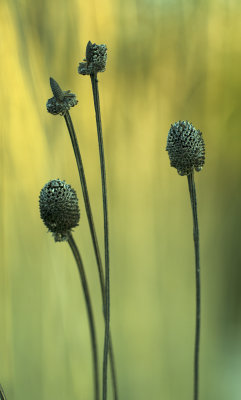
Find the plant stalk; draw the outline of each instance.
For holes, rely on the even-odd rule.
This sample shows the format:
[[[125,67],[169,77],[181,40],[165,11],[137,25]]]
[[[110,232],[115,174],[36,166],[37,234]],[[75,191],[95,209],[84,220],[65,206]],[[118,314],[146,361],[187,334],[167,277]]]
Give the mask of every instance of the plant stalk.
[[[99,95],[98,85],[97,74],[90,74],[91,79],[95,110],[97,130],[99,148],[100,162],[101,171],[102,191],[103,206],[104,224],[104,234],[105,256],[105,336],[104,343],[103,366],[103,400],[107,400],[107,377],[108,355],[110,336],[109,338],[110,324],[110,288],[109,265],[109,238],[108,217],[107,196],[106,175],[104,153],[103,139],[102,130],[101,117]]]
[[[101,289],[103,308],[104,317],[106,318],[105,304],[105,286],[103,268],[99,248],[95,227],[91,208],[87,186],[83,163],[82,160],[76,135],[70,114],[67,110],[65,116],[65,120],[70,136],[77,164],[83,195],[87,217],[91,234],[92,241],[95,253],[96,260],[98,268],[99,278]],[[109,352],[112,381],[114,400],[118,400],[118,395],[117,380],[115,366],[114,353],[111,335],[110,332],[109,345]]]
[[[2,387],[0,383],[0,400],[6,400],[6,396],[5,395]]]
[[[68,242],[73,253],[78,269],[81,281],[84,294],[87,311],[89,323],[90,332],[92,345],[93,369],[94,380],[94,384],[95,400],[99,400],[100,398],[99,386],[98,365],[98,356],[96,336],[95,329],[94,320],[91,302],[87,281],[82,260],[77,246],[71,233],[69,233]]]
[[[67,111],[64,117],[70,136],[74,152],[79,173],[80,180],[83,194],[86,211],[87,216],[93,245],[99,274],[101,276],[103,275],[103,271],[100,253],[96,232],[92,212],[88,192],[85,174],[82,160],[75,131],[74,128],[71,117],[68,111]]]
[[[194,178],[194,171],[188,176],[188,182],[191,204],[193,216],[193,233],[195,252],[195,260],[196,282],[196,329],[195,336],[194,359],[194,400],[198,400],[198,396],[199,392],[198,390],[199,386],[199,361],[200,341],[201,307],[201,293],[200,270],[200,266],[199,243],[199,229],[198,224],[197,205],[196,192]]]

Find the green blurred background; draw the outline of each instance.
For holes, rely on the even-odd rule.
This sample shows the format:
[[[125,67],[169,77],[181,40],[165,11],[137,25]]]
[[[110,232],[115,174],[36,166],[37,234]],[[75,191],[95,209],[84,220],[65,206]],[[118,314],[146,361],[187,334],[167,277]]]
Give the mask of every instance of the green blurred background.
[[[120,400],[172,400],[192,399],[192,393],[195,296],[194,255],[192,233],[192,218],[186,177],[179,177],[176,170],[170,167],[165,147],[170,124],[180,119],[187,119],[203,132],[207,151],[206,163],[202,172],[196,174],[201,243],[202,317],[200,373],[200,400],[237,400],[241,398],[241,278],[240,223],[241,85],[240,26],[241,4],[239,0],[94,0],[86,1],[68,0],[0,0],[1,57],[0,80],[1,185],[0,206],[1,219],[0,314],[0,379],[9,400],[92,399],[92,377],[89,333],[83,297],[76,267],[67,243],[55,243],[39,218],[38,197],[40,190],[49,179],[63,178],[77,190],[82,214],[81,222],[74,235],[82,253],[92,293],[97,324],[100,361],[103,349],[103,323],[98,277],[73,152],[63,118],[47,114],[45,103],[50,96],[49,77],[53,76],[65,90],[70,89],[78,95],[79,103],[71,112],[78,136],[100,243],[103,249],[103,230],[98,150],[90,78],[77,75],[78,63],[83,59],[87,42],[106,43],[108,48],[108,63],[106,72],[99,75],[100,92],[107,170],[110,221],[111,289],[111,323],[117,364]]]

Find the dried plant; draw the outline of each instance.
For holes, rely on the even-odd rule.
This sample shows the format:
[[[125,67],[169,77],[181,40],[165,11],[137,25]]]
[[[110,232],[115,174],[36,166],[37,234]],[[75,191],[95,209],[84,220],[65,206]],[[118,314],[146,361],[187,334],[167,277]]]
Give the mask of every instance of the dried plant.
[[[194,400],[198,400],[199,390],[199,361],[200,339],[201,313],[201,296],[200,273],[200,261],[199,238],[199,233],[197,209],[197,205],[196,192],[194,178],[194,170],[200,171],[204,165],[205,161],[205,150],[204,141],[202,137],[202,133],[198,130],[188,121],[180,121],[173,124],[169,130],[166,149],[170,158],[171,166],[176,168],[181,177],[187,175],[193,218],[193,233],[195,253],[196,288],[196,329],[195,338],[194,361]]]
[[[109,238],[108,215],[107,196],[106,173],[104,151],[102,129],[99,95],[97,73],[105,71],[107,56],[107,49],[106,45],[102,44],[101,45],[93,44],[89,41],[86,48],[86,58],[79,64],[78,71],[81,75],[90,75],[92,87],[95,111],[99,149],[101,173],[102,187],[103,212],[104,216],[104,232],[105,254],[105,339],[104,344],[103,367],[103,400],[107,400],[107,376],[108,354],[110,343],[110,288],[109,265]]]
[[[66,91],[62,91],[58,83],[52,78],[50,78],[50,84],[54,97],[48,99],[46,106],[49,113],[56,115],[60,115],[64,116],[65,120],[71,140],[75,156],[79,174],[83,195],[86,212],[90,230],[93,245],[97,264],[100,276],[103,272],[102,264],[98,242],[96,232],[88,191],[84,168],[76,134],[74,128],[71,117],[69,111],[70,107],[72,107],[77,104],[77,100],[75,94],[70,93],[70,90]]]
[[[103,309],[105,320],[106,322],[106,307],[105,280],[97,237],[91,207],[88,191],[84,168],[76,134],[69,111],[70,108],[77,104],[76,96],[68,90],[69,91],[63,91],[57,82],[52,78],[50,78],[50,85],[54,96],[48,100],[46,105],[48,112],[54,115],[60,115],[64,116],[65,120],[70,136],[75,156],[79,174],[88,221],[98,269],[101,290],[103,305]],[[106,339],[109,341],[109,352],[111,372],[113,389],[114,399],[118,400],[117,380],[115,366],[114,353],[111,335],[109,332],[110,337]],[[106,358],[108,355],[108,349],[105,343],[104,358],[104,365],[105,377],[107,377],[107,362]],[[100,66],[103,70],[103,62],[99,61],[98,64],[98,69],[100,72]],[[104,231],[107,232],[107,237],[108,239],[108,218],[107,220],[107,230],[105,225]],[[95,67],[96,64],[90,64],[92,72]],[[105,241],[105,248],[108,247],[107,239]],[[106,55],[106,46],[102,45],[100,46],[104,46]],[[90,54],[90,49],[86,51]]]
[[[77,246],[71,232],[79,223],[80,215],[77,196],[75,190],[64,181],[57,179],[48,182],[42,189],[40,193],[39,199],[40,215],[45,225],[53,235],[56,242],[67,241],[73,253],[79,272],[85,299],[89,323],[92,346],[93,365],[95,400],[100,400],[99,384],[98,361],[98,356],[96,335],[94,319],[89,291],[83,263]]]

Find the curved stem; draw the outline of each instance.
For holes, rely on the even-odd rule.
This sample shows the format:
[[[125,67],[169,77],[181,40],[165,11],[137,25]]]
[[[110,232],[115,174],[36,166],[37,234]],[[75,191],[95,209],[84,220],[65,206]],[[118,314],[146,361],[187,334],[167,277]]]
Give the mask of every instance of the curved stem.
[[[88,192],[83,164],[79,148],[77,139],[72,121],[69,112],[67,111],[64,117],[66,122],[67,127],[69,132],[74,152],[79,173],[80,180],[83,194],[86,211],[94,249],[99,273],[100,277],[104,280],[103,275],[103,271],[102,264],[99,247],[96,232],[92,214],[92,212]]]
[[[98,358],[97,345],[95,329],[94,320],[91,302],[87,281],[82,260],[79,251],[71,233],[69,233],[68,242],[75,258],[78,269],[80,276],[84,294],[85,298],[86,305],[89,323],[91,337],[92,345],[93,367],[94,376],[95,392],[95,400],[100,400],[99,386],[98,365]]]
[[[112,380],[113,392],[114,400],[118,400],[118,394],[117,381],[115,365],[115,361],[114,354],[113,345],[112,341],[111,330],[109,332],[109,355],[111,372]]]
[[[95,227],[91,208],[87,186],[83,163],[82,160],[76,135],[70,114],[67,112],[64,117],[70,136],[77,164],[83,194],[86,212],[88,220],[93,245],[95,253],[96,260],[98,268],[99,278],[101,289],[104,317],[106,316],[105,307],[105,286],[103,268],[99,248]],[[111,335],[110,332],[109,345],[109,352],[110,364],[112,380],[114,400],[118,400],[118,395],[117,380],[115,366],[114,353]]]
[[[109,243],[108,220],[107,195],[106,180],[105,162],[104,155],[104,151],[102,130],[101,119],[100,107],[98,85],[97,74],[90,74],[91,79],[93,94],[95,110],[97,130],[99,147],[100,161],[101,172],[102,188],[103,207],[104,221],[104,233],[105,255],[105,337],[104,344],[103,367],[103,400],[107,400],[107,369],[108,361],[109,339],[110,313],[110,305],[109,264]]]
[[[6,400],[6,396],[5,395],[2,387],[0,383],[0,400]]]
[[[193,171],[188,177],[188,183],[190,195],[193,217],[193,233],[195,252],[195,257],[196,279],[196,329],[195,338],[194,361],[194,400],[198,400],[199,371],[199,361],[200,339],[200,334],[201,312],[201,296],[200,273],[200,266],[199,243],[199,230],[198,226],[197,205],[196,192],[195,188],[194,175]]]

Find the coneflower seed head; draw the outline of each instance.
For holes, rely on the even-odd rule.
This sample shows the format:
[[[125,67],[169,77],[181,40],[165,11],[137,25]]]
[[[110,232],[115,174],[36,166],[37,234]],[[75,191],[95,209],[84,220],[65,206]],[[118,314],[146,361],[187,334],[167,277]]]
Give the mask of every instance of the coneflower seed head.
[[[48,182],[42,189],[40,193],[39,199],[40,215],[45,225],[53,234],[55,241],[63,241],[68,239],[68,236],[71,230],[79,224],[80,214],[78,203],[78,199],[74,189],[64,181],[57,179]]]
[[[190,122],[186,121],[179,121],[171,125],[168,135],[166,149],[170,159],[171,166],[176,168],[180,175],[189,175],[194,169],[200,172],[205,162],[205,148],[204,141],[202,137],[202,133],[193,126]]]
[[[70,108],[75,106],[78,102],[77,98],[76,100],[76,95],[70,92],[70,90],[64,91],[60,88],[59,84],[51,77],[50,80],[50,84],[54,97],[53,97],[49,99],[48,100],[46,104],[47,110],[50,114],[56,115],[61,114],[63,117]]]
[[[99,72],[104,72],[106,68],[107,54],[107,48],[105,44],[96,45],[98,44],[93,44],[89,41],[86,47],[86,57],[83,62],[80,63],[78,69],[79,74],[86,75],[96,74]]]

